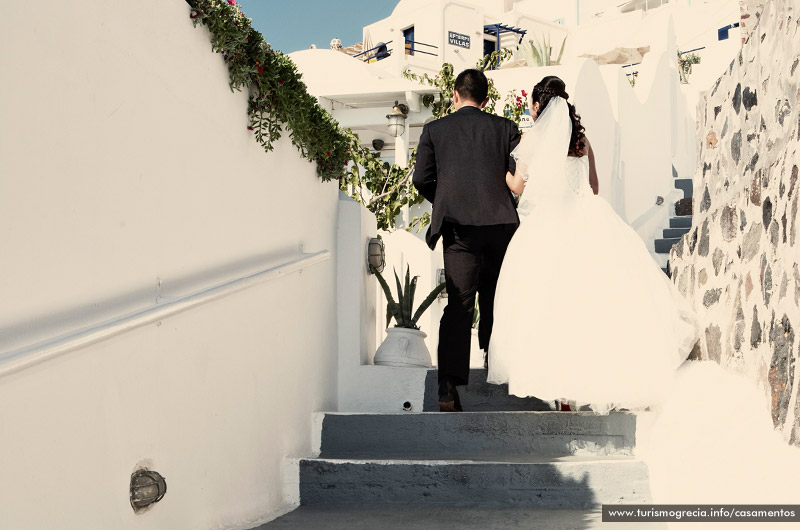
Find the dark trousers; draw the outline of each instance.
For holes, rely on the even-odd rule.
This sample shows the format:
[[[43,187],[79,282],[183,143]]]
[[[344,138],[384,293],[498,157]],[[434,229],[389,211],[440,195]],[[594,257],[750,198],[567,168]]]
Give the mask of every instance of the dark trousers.
[[[479,339],[481,349],[488,349],[493,321],[493,304],[498,276],[507,247],[516,229],[516,225],[468,226],[445,223],[442,230],[443,253],[448,301],[440,322],[438,353],[438,375],[440,383],[448,380],[454,385],[464,385],[468,383],[470,354],[471,331],[477,292],[480,312]]]

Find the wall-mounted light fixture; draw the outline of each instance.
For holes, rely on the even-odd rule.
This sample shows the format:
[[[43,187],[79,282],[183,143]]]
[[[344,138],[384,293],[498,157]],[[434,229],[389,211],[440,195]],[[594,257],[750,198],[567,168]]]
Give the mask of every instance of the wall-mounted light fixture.
[[[379,272],[383,272],[385,265],[385,247],[381,238],[371,238],[368,244],[367,255],[368,269],[371,274],[373,268]]]
[[[166,492],[167,488],[165,479],[157,472],[145,469],[132,473],[130,487],[130,501],[134,511],[139,511],[161,500]]]
[[[437,282],[436,284],[437,286],[443,283],[446,283],[446,279],[445,272],[443,268],[438,268],[436,276]],[[438,296],[438,298],[447,298],[447,289],[443,289]]]
[[[398,137],[402,135],[405,129],[405,122],[408,115],[409,109],[407,105],[398,103],[398,101],[395,101],[392,112],[386,116],[389,122],[388,129],[389,134],[393,137]]]

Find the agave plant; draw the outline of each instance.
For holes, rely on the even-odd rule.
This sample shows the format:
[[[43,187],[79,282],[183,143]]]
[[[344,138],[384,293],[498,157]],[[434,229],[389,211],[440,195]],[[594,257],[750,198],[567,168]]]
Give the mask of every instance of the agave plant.
[[[522,48],[529,66],[547,66],[560,64],[564,51],[567,37],[565,36],[560,48],[557,59],[553,62],[551,59],[553,49],[550,43],[550,36],[543,34],[541,42],[534,36],[534,40],[528,40],[528,46]]]
[[[393,297],[390,289],[386,281],[377,269],[371,267],[372,272],[376,275],[387,299],[387,313],[386,326],[388,327],[393,317],[396,321],[395,327],[418,329],[417,322],[423,313],[430,306],[445,287],[445,282],[435,287],[412,315],[413,304],[418,276],[410,277],[410,268],[408,266],[403,287],[395,269],[395,276],[397,288],[397,302]]]

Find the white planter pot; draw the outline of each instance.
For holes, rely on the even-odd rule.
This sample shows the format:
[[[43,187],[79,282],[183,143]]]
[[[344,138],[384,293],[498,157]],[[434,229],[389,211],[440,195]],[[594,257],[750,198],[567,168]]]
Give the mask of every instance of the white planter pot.
[[[374,359],[374,365],[402,367],[432,367],[430,354],[424,341],[426,334],[417,329],[393,327],[387,329],[387,336],[376,352]]]

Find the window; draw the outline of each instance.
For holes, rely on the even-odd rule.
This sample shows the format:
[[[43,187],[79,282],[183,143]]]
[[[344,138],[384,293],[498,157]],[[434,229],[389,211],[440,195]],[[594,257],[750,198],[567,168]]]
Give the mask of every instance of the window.
[[[484,56],[492,54],[496,49],[496,42],[493,40],[488,39],[484,39],[484,41],[483,52]]]
[[[403,30],[403,34],[405,43],[405,55],[414,55],[414,43],[415,45],[414,36],[414,26],[412,26]]]

